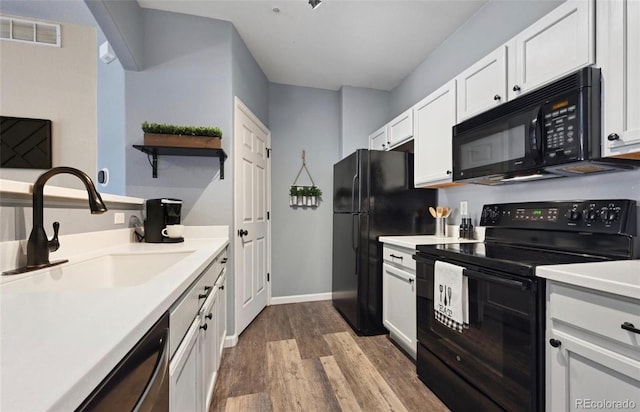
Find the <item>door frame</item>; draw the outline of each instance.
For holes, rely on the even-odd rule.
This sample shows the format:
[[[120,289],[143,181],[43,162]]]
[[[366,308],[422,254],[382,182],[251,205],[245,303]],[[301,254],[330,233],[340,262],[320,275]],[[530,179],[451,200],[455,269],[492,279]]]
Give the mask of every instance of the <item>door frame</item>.
[[[264,131],[267,137],[266,147],[270,150],[271,146],[271,132],[249,108],[241,101],[239,97],[234,96],[233,115],[233,168],[234,172],[233,177],[233,220],[232,229],[230,233],[230,241],[233,245],[234,269],[234,340],[236,343],[239,335],[238,320],[238,303],[242,300],[238,298],[239,289],[237,286],[235,273],[238,269],[236,264],[240,258],[241,238],[236,235],[238,225],[236,219],[239,214],[238,208],[242,205],[239,200],[240,196],[239,186],[237,183],[240,173],[239,168],[241,163],[239,158],[241,139],[236,134],[236,128],[238,124],[237,117],[240,111],[246,115],[259,127]],[[266,263],[267,273],[271,274],[271,261],[272,239],[271,217],[267,221],[267,236]],[[268,157],[266,169],[266,208],[269,213],[271,212],[271,162]],[[271,286],[271,281],[270,276],[267,282],[267,307],[271,304],[272,295]]]

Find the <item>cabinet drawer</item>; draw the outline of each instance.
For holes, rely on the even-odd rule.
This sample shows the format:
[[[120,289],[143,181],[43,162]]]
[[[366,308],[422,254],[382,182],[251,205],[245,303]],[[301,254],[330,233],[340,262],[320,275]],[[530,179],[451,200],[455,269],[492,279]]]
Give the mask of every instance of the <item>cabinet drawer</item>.
[[[217,266],[215,259],[194,283],[170,309],[170,343],[171,357],[174,354],[193,320],[198,314],[201,307],[204,303],[206,298],[214,290],[214,286],[217,276],[216,270]]]
[[[394,246],[389,245],[385,245],[383,249],[383,257],[384,261],[391,263],[411,271],[415,274],[416,266],[416,262],[412,257],[415,252],[415,250]]]
[[[640,300],[634,301],[630,299],[583,289],[576,289],[549,282],[549,315],[553,323],[560,322],[565,323],[610,340],[629,346],[640,349],[640,334],[625,330],[621,326],[626,323],[632,324],[635,328],[640,329]]]

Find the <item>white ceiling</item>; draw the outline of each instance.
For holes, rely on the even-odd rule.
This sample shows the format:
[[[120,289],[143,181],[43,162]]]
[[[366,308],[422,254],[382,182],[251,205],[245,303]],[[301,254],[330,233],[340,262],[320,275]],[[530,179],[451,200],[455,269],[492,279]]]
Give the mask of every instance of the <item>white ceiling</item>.
[[[318,8],[312,9],[307,0],[176,0],[137,0],[142,7],[208,17],[232,22],[267,77],[271,82],[336,90],[342,85],[390,90],[409,74],[451,34],[485,4],[487,0],[324,0]],[[274,6],[280,9],[279,14],[273,11]]]

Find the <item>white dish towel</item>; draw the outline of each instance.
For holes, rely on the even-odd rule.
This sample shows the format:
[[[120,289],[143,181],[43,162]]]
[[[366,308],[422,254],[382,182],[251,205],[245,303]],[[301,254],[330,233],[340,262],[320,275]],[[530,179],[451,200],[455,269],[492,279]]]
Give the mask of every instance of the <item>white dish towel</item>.
[[[464,329],[468,327],[469,320],[468,297],[468,278],[463,275],[463,267],[440,261],[436,261],[434,273],[434,311],[436,320],[449,327],[460,332]]]

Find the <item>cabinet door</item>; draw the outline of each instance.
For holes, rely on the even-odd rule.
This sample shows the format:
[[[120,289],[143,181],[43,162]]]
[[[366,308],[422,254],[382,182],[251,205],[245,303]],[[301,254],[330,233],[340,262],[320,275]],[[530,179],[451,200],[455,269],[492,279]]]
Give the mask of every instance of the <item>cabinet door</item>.
[[[432,185],[450,183],[452,179],[452,129],[456,121],[456,80],[452,80],[425,98],[414,106],[414,178],[416,187],[422,187]]]
[[[172,412],[195,411],[203,411],[202,366],[199,340],[200,318],[196,317],[197,318],[193,321],[170,363],[170,403]]]
[[[214,289],[203,306],[202,315],[202,324],[200,328],[200,338],[202,358],[204,398],[204,409],[208,410],[213,395],[213,391],[215,383],[216,373],[219,366],[218,362],[217,339],[218,321],[215,310],[219,296],[218,291]]]
[[[385,150],[388,148],[387,133],[387,129],[386,125],[374,132],[369,136],[369,150]]]
[[[555,330],[547,332],[548,339],[555,339],[553,347],[547,339],[546,359],[546,411],[578,411],[587,409],[608,410],[614,410],[633,409],[640,404],[640,361],[624,356],[609,349],[601,347],[581,338],[577,338],[567,333]],[[603,401],[610,402],[609,406],[605,405],[599,406],[593,403]],[[624,406],[623,402],[637,405],[634,407]]]
[[[400,345],[415,359],[417,350],[416,343],[417,330],[416,317],[416,302],[415,275],[385,263],[383,266],[383,324],[390,332],[390,337]]]
[[[569,0],[559,6],[551,12],[523,31],[514,38],[515,46],[515,79],[509,79],[509,99],[515,98],[520,94],[542,85],[552,80],[594,63],[595,45],[594,0]]]
[[[457,93],[457,121],[460,122],[465,119],[473,116],[507,101],[507,68],[506,64],[507,46],[502,46],[485,57],[456,77]]]
[[[220,365],[220,361],[224,347],[227,327],[226,306],[226,269],[220,276],[216,284],[218,288],[218,297],[215,304],[214,311],[217,321],[217,331],[216,338],[217,338],[216,345],[217,349],[218,369]]]
[[[387,127],[387,136],[390,149],[410,139],[413,135],[413,118],[412,109],[408,109],[390,122]]]
[[[602,1],[597,3],[597,15],[598,25],[597,29],[598,63],[602,67],[603,85],[603,156],[619,156],[640,159],[640,23],[640,2],[633,0],[623,1]]]

